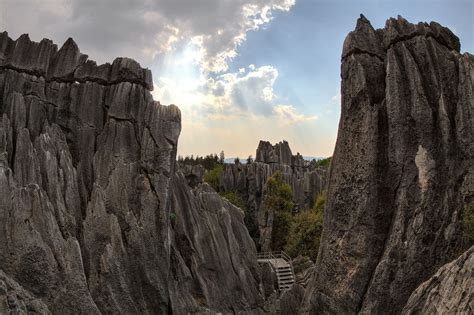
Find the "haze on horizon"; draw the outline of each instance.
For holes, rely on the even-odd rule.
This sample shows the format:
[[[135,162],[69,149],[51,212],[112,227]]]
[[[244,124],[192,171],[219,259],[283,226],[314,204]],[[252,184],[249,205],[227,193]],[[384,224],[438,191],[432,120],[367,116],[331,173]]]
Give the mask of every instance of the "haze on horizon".
[[[179,142],[179,155],[204,155],[224,150],[227,156],[247,157],[254,154],[259,140],[267,140],[273,143],[283,140],[288,140],[293,153],[299,152],[306,156],[332,156],[336,138],[340,112],[340,57],[343,41],[347,33],[354,29],[359,14],[363,13],[376,28],[383,27],[387,18],[400,15],[414,23],[421,21],[436,21],[452,30],[461,40],[461,51],[474,51],[474,31],[471,26],[474,15],[474,3],[469,0],[436,0],[392,1],[370,0],[345,1],[339,0],[247,0],[233,1],[211,0],[202,1],[184,0],[139,1],[117,0],[0,0],[0,31],[7,30],[13,39],[27,32],[32,40],[38,41],[45,37],[51,39],[59,46],[69,37],[73,37],[82,51],[98,63],[111,62],[117,56],[131,57],[152,70],[154,81],[154,98],[164,104],[176,103],[182,111],[182,130]]]

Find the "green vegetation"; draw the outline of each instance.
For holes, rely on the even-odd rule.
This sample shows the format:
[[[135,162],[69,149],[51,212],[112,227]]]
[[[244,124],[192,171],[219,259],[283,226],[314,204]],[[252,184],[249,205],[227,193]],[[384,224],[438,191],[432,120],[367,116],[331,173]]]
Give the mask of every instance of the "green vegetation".
[[[286,244],[292,220],[292,216],[291,212],[294,206],[292,199],[293,195],[291,187],[285,183],[281,172],[277,172],[268,179],[266,186],[266,192],[264,200],[264,206],[266,209],[273,210],[273,223],[271,241],[271,246],[272,250],[282,250]]]
[[[308,257],[315,262],[318,253],[321,234],[323,226],[323,213],[325,202],[325,193],[320,193],[316,199],[314,207],[310,210],[299,213],[295,215],[288,235],[287,243],[284,250],[291,256],[294,257],[300,255]]]
[[[203,157],[198,156],[194,157],[193,155],[184,157],[184,159],[182,156],[178,156],[178,163],[182,164],[183,165],[202,165],[206,170],[210,170],[214,169],[217,165],[222,165],[224,162],[216,155],[218,154],[209,154]],[[223,152],[221,152],[222,156],[223,158]]]
[[[332,157],[328,157],[328,158],[321,159],[317,161],[316,162],[316,166],[327,167],[328,167],[331,161]]]
[[[223,171],[223,165],[221,164],[216,164],[213,169],[207,171],[204,175],[204,181],[208,183],[214,190],[218,191],[219,189],[219,179]]]
[[[244,223],[248,230],[250,235],[254,241],[256,245],[258,244],[259,234],[258,226],[256,217],[255,212],[247,207],[244,197],[239,193],[235,191],[229,191],[227,192],[220,192],[219,194],[230,202],[244,211]]]
[[[218,194],[225,198],[234,205],[242,209],[243,210],[245,210],[246,206],[246,204],[244,198],[238,192],[234,191],[230,191],[226,192],[221,192]]]
[[[470,202],[465,208],[462,215],[463,233],[462,237],[463,249],[467,249],[473,245],[474,245],[474,202]]]

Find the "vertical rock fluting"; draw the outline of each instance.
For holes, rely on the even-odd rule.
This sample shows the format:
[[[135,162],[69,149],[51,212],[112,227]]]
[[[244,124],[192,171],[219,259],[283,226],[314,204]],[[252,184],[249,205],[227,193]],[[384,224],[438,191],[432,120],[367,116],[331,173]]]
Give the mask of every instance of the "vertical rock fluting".
[[[179,173],[174,176],[173,182],[171,206],[173,230],[171,248],[171,300],[173,311],[177,314],[191,314],[204,312],[210,310],[227,314],[257,309],[263,306],[263,297],[259,288],[260,279],[255,246],[244,224],[244,212],[221,197],[207,184],[198,185],[193,191],[187,186],[185,176]]]
[[[276,172],[281,172],[284,180],[292,189],[295,210],[302,211],[309,209],[313,206],[317,195],[324,190],[326,179],[326,168],[322,167],[316,167],[315,162],[305,161],[299,153],[293,155],[291,150],[287,141],[283,141],[273,145],[267,141],[260,141],[257,149],[255,162],[248,164],[225,164],[220,180],[219,187],[220,191],[225,192],[233,191],[242,195],[250,212],[254,217],[255,223],[258,224],[260,249],[264,251],[271,251],[271,237],[273,222],[273,209],[264,209],[262,203],[265,193],[265,185],[268,179]]]
[[[342,106],[338,138],[330,170],[323,231],[315,275],[305,298],[306,311],[317,313],[400,313],[413,290],[432,275],[438,267],[448,260],[459,240],[460,220],[463,210],[474,198],[474,139],[473,135],[474,105],[473,97],[474,57],[467,53],[460,55],[459,39],[447,29],[434,22],[414,25],[401,18],[388,20],[384,29],[374,30],[367,19],[361,16],[354,31],[347,36],[342,55],[341,78]]]
[[[175,171],[177,143],[181,127],[181,113],[175,105],[163,106],[153,100],[150,92],[152,88],[151,72],[129,58],[118,58],[111,64],[97,65],[81,52],[71,38],[60,49],[48,39],[33,43],[26,34],[14,41],[4,32],[0,36],[0,281],[0,310],[6,307],[8,296],[22,310],[26,307],[39,312],[96,314],[101,313],[147,314],[185,313],[196,310],[220,310],[229,311],[256,308],[263,303],[258,288],[258,277],[255,251],[239,210],[224,202],[215,194],[193,195],[186,182]],[[177,257],[194,261],[187,269],[173,259]],[[210,221],[215,223],[210,234],[188,231],[208,231]],[[171,214],[180,216],[174,226]],[[215,251],[207,251],[208,244],[216,247]],[[214,276],[221,287],[213,286]],[[201,211],[207,214],[206,219],[199,217]],[[186,247],[185,238],[193,245]]]
[[[113,313],[145,313],[151,310],[166,312],[168,307],[167,281],[169,266],[168,236],[169,232],[169,182],[174,170],[177,142],[180,131],[180,111],[174,106],[166,107],[154,102],[149,91],[152,86],[150,71],[141,68],[134,60],[119,57],[111,64],[97,65],[81,53],[72,39],[68,39],[60,49],[50,41],[31,42],[26,34],[13,42],[5,31],[0,36],[0,111],[2,115],[0,130],[1,147],[0,188],[2,192],[0,204],[1,227],[0,232],[0,268],[9,274],[25,288],[47,303],[52,312]]]

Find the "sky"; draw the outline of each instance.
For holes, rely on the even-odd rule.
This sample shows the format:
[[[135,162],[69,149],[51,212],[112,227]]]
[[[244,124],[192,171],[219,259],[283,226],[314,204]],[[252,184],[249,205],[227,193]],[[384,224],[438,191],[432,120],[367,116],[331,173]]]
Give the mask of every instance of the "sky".
[[[340,59],[344,38],[355,26],[357,19],[362,12],[376,28],[382,28],[388,18],[400,15],[414,23],[436,21],[452,30],[461,39],[461,51],[474,53],[474,0],[353,0],[349,1],[335,0],[0,0],[0,31],[6,30],[13,39],[27,32],[32,40],[51,39],[59,46],[69,37],[73,37],[83,53],[99,63],[112,62],[115,57],[124,56],[133,58],[152,71],[154,82],[153,97],[161,103],[178,105],[182,113],[182,130],[178,145],[178,155],[202,155],[224,151],[227,157],[254,155],[259,139],[275,142],[287,139],[294,154],[298,152],[306,156],[326,157],[333,154],[340,113]]]

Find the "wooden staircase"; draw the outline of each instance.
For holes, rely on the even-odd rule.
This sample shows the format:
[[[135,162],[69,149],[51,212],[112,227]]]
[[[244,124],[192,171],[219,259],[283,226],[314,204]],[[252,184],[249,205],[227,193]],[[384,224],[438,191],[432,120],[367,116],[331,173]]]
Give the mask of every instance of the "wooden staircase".
[[[257,254],[257,259],[258,263],[269,263],[277,275],[279,291],[285,291],[290,289],[295,282],[295,277],[293,267],[291,263],[291,259],[285,252],[281,251],[282,252],[262,252]]]

